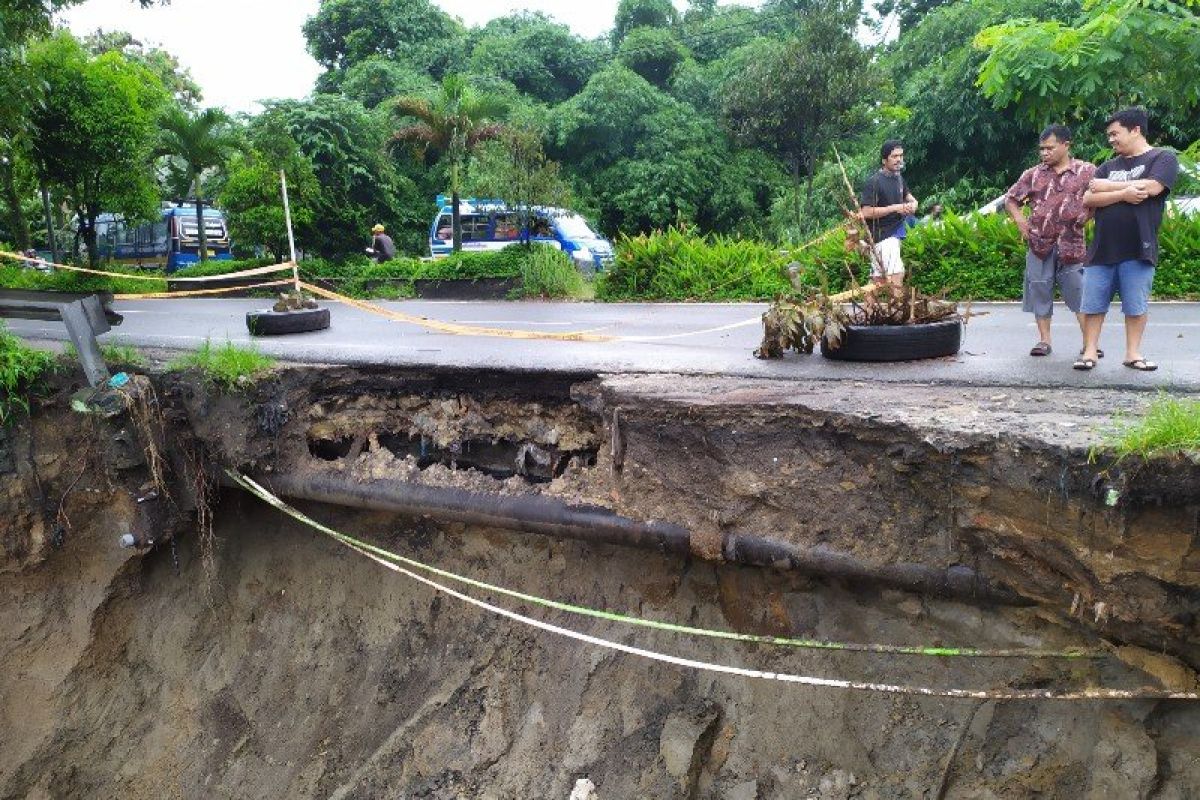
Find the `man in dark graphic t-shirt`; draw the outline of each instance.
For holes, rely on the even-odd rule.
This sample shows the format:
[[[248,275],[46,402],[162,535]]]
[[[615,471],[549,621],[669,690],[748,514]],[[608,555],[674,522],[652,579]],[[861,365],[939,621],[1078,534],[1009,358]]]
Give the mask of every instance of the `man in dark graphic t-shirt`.
[[[899,140],[888,140],[882,145],[880,153],[881,168],[867,180],[859,198],[860,214],[873,240],[871,280],[877,284],[890,283],[902,286],[904,275],[904,265],[901,259],[901,241],[906,231],[908,218],[916,212],[918,203],[909,190],[901,174],[904,167],[904,148]]]
[[[1104,317],[1115,294],[1120,293],[1125,322],[1126,342],[1124,366],[1141,371],[1154,371],[1158,365],[1144,358],[1140,349],[1147,320],[1148,306],[1158,254],[1158,235],[1168,194],[1177,177],[1180,165],[1174,152],[1149,146],[1147,139],[1148,119],[1145,110],[1133,107],[1115,113],[1107,122],[1106,135],[1117,156],[1098,167],[1083,202],[1095,211],[1095,234],[1085,270],[1081,310],[1085,317],[1085,348],[1073,367],[1088,371],[1096,365],[1097,349]]]

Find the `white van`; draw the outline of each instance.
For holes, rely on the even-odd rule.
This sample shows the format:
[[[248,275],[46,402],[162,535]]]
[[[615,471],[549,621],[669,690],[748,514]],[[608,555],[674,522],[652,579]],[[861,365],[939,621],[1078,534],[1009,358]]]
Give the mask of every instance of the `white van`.
[[[467,252],[495,251],[515,243],[530,241],[557,246],[569,254],[581,270],[588,273],[604,270],[613,260],[613,249],[611,243],[593,231],[583,217],[570,210],[551,207],[535,207],[528,213],[529,225],[522,225],[522,215],[500,200],[460,199],[460,222],[462,234],[462,251]],[[438,195],[439,212],[431,224],[429,235],[429,253],[435,259],[452,253],[452,208],[449,197]]]

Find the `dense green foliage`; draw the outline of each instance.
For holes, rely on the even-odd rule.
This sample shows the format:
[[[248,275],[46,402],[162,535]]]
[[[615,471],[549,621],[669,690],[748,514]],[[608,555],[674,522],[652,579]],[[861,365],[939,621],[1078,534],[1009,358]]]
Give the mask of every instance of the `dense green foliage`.
[[[620,238],[615,263],[598,281],[596,297],[605,300],[693,300],[768,299],[789,288],[783,271],[788,257],[774,248],[759,242],[716,234],[700,235],[684,227],[671,227],[665,231]]]
[[[54,354],[30,348],[14,335],[0,322],[0,426],[7,425],[18,412],[28,413],[30,395],[37,389],[39,382],[46,373],[54,367],[55,359]]]
[[[107,292],[123,294],[162,292],[167,288],[165,278],[152,280],[125,279],[59,270],[49,273],[25,268],[8,260],[1,260],[0,265],[0,286],[19,289],[73,292]],[[108,265],[105,271],[144,276],[155,274],[134,268]]]
[[[170,159],[152,157],[161,132],[199,121],[200,89],[172,55],[115,31],[88,36],[82,43],[51,29],[51,13],[77,0],[9,0],[0,4],[0,236],[23,247],[45,244],[41,188],[47,188],[57,243],[94,256],[94,222],[101,210],[149,220],[157,200],[182,193],[174,178],[226,209],[238,256],[289,257],[279,190],[279,171],[287,174],[296,245],[307,257],[352,262],[369,243],[372,224],[382,223],[405,256],[425,255],[435,195],[452,190],[503,197],[517,205],[568,205],[585,214],[605,235],[631,237],[684,223],[719,244],[752,238],[785,249],[839,223],[860,183],[877,167],[880,141],[900,136],[907,149],[907,182],[925,208],[938,201],[963,215],[1001,193],[1036,157],[1036,137],[1045,123],[1066,122],[1076,128],[1075,154],[1094,161],[1107,156],[1102,121],[1119,104],[1139,101],[1151,109],[1151,141],[1183,150],[1200,141],[1200,85],[1184,67],[1200,60],[1195,0],[876,0],[767,0],[755,8],[702,0],[621,0],[606,35],[587,40],[544,14],[520,11],[468,28],[429,0],[323,0],[303,29],[309,50],[325,70],[307,99],[267,101],[262,112],[232,121],[232,146],[173,173]],[[920,233],[909,244],[921,284],[979,296],[1009,295],[1007,278],[961,271],[975,244],[1008,256],[1012,241],[950,242],[960,221],[942,227],[946,240],[926,245]],[[662,296],[705,295],[721,277],[665,282]],[[1193,292],[1189,269],[1164,266],[1159,278],[1164,292]],[[1200,182],[1184,177],[1175,193],[1200,192]],[[804,251],[836,256],[830,239]],[[834,283],[844,280],[844,262],[823,274]]]

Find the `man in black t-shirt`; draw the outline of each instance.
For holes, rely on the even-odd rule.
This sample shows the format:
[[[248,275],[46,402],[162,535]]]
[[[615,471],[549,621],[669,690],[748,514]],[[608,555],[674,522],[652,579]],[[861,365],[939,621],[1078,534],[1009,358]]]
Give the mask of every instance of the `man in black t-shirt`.
[[[899,140],[888,140],[882,145],[880,153],[881,167],[865,183],[859,199],[861,217],[866,224],[873,244],[871,279],[876,284],[891,283],[898,286],[903,284],[904,266],[900,253],[901,241],[906,230],[908,218],[915,213],[918,203],[909,191],[901,173],[904,167],[904,148]]]
[[[378,263],[383,263],[389,261],[395,257],[395,247],[393,241],[385,232],[385,227],[381,224],[375,224],[372,229],[373,238],[372,247],[366,249],[367,253],[373,256]]]
[[[1130,108],[1115,113],[1107,122],[1106,135],[1117,156],[1098,167],[1083,200],[1084,205],[1095,210],[1095,233],[1085,270],[1081,311],[1085,316],[1085,348],[1073,368],[1088,371],[1096,365],[1098,343],[1105,315],[1115,294],[1119,292],[1125,317],[1126,344],[1124,366],[1141,371],[1154,371],[1158,365],[1144,358],[1140,349],[1147,320],[1149,299],[1158,257],[1158,238],[1167,196],[1179,173],[1178,157],[1170,150],[1151,147],[1147,141],[1148,119],[1144,109]]]

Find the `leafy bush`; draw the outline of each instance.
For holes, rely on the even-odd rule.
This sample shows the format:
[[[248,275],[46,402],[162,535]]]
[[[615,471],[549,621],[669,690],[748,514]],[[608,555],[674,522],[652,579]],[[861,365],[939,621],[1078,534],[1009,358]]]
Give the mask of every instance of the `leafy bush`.
[[[212,382],[226,389],[232,389],[268,370],[273,367],[275,361],[252,347],[242,347],[229,342],[215,348],[208,340],[195,352],[184,355],[170,362],[167,368],[173,370],[198,369]]]
[[[927,223],[911,230],[903,243],[903,256],[913,284],[924,293],[937,294],[945,290],[951,299],[994,300],[1016,300],[1022,295],[1026,247],[1016,227],[1005,214],[957,216],[948,212],[936,223]],[[1154,295],[1160,299],[1176,299],[1200,296],[1200,217],[1183,218],[1172,216],[1165,219],[1160,234],[1160,262],[1155,276]],[[838,231],[827,238],[794,254],[807,284],[816,285],[822,275],[826,276],[831,292],[845,288],[847,271],[851,268],[861,281],[868,276],[868,260],[863,256],[846,252],[842,246],[845,237]]]
[[[39,382],[45,374],[54,368],[56,358],[53,354],[33,349],[25,345],[19,338],[7,331],[5,325],[0,322],[0,425],[7,425],[17,412],[29,413],[29,396],[38,388]]]
[[[133,275],[152,276],[160,279],[152,280],[139,280],[116,278],[59,270],[48,273],[26,268],[12,262],[0,262],[0,285],[7,288],[72,292],[109,292],[119,294],[135,294],[166,292],[166,283],[161,274],[126,266],[105,266],[104,271]]]
[[[521,280],[522,294],[527,297],[562,298],[578,298],[584,293],[585,281],[569,254],[556,247],[535,244],[531,252],[522,264]]]
[[[517,278],[522,275],[523,265],[534,251],[521,245],[511,245],[499,251],[474,253],[461,253],[436,260],[423,260],[403,257],[380,263],[364,258],[351,258],[341,262],[332,262],[319,259],[304,260],[300,266],[302,277],[308,281],[323,279],[336,284],[339,292],[354,297],[413,297],[412,281],[421,279],[438,280],[476,280],[486,278]]]
[[[612,301],[627,300],[737,300],[766,299],[785,291],[789,285],[783,269],[788,260],[786,254],[764,243],[718,235],[701,236],[683,225],[632,237],[622,236],[616,244],[616,257],[612,268],[600,278],[597,287],[597,299]]]

